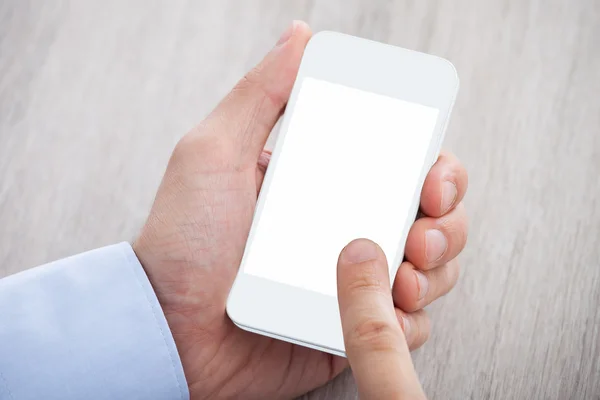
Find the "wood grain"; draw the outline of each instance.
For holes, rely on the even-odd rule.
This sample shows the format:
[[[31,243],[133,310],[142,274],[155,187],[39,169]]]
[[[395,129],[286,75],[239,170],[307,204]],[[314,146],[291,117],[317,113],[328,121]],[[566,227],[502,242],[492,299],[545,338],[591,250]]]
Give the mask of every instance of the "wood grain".
[[[458,154],[470,171],[470,190],[466,201],[471,219],[470,242],[461,259],[464,273],[456,290],[429,308],[433,321],[433,336],[414,356],[426,393],[433,399],[600,399],[600,3],[596,0],[562,1],[558,0],[420,1],[412,0],[258,1],[64,1],[2,0],[0,8],[0,277],[50,260],[106,244],[134,238],[146,216],[169,155],[177,139],[205,115],[244,72],[260,59],[291,19],[305,19],[316,30],[336,30],[443,56],[456,63],[462,86],[447,137],[446,146]],[[356,398],[351,375],[347,373],[305,398]]]

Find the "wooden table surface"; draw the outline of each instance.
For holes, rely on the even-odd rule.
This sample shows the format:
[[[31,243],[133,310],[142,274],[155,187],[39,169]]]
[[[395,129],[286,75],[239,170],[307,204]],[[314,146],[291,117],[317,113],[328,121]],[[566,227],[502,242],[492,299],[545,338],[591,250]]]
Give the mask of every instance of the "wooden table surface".
[[[600,2],[596,0],[472,0],[204,1],[162,1],[149,0],[67,1],[1,0],[0,5],[0,277],[64,256],[135,237],[145,218],[170,153],[178,138],[204,117],[244,72],[260,59],[292,19],[304,19],[316,30],[336,30],[447,57],[457,66],[462,84],[445,145],[458,154],[470,171],[470,189],[466,201],[470,216],[470,241],[462,257],[463,274],[456,290],[429,308],[433,321],[433,337],[413,355],[426,392],[434,399],[600,399]],[[349,373],[309,395],[308,399],[355,398],[357,394]]]

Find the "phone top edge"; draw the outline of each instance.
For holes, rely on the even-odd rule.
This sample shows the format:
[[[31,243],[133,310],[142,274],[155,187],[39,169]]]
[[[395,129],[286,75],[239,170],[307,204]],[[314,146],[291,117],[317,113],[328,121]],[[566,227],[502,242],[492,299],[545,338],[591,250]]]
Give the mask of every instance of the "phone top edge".
[[[324,39],[328,39],[329,37],[360,42],[377,46],[382,46],[390,49],[404,51],[412,53],[420,57],[424,57],[432,60],[436,60],[438,63],[443,64],[448,68],[451,76],[456,82],[456,90],[458,90],[460,80],[457,68],[450,60],[440,56],[392,44],[371,39],[331,30],[322,30],[324,31],[319,31],[313,34],[308,43],[307,48],[311,45],[311,42],[318,42]]]

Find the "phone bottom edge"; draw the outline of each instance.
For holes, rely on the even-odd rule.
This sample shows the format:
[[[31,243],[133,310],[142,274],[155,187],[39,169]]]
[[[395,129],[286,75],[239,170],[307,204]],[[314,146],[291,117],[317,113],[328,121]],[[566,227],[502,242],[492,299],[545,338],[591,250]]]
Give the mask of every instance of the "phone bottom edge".
[[[344,351],[338,350],[331,348],[315,344],[294,339],[284,336],[265,331],[240,324],[234,321],[232,321],[236,326],[246,331],[258,334],[287,342],[327,353],[346,358],[346,355]]]

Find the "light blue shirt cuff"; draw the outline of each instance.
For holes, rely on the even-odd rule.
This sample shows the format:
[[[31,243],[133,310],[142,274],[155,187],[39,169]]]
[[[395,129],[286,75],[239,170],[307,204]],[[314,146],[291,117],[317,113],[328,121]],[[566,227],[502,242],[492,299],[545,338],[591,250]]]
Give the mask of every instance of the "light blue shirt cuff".
[[[148,278],[129,244],[121,243],[50,263],[0,280],[0,399],[13,400],[127,399],[188,400],[189,394],[181,362],[167,322]]]

